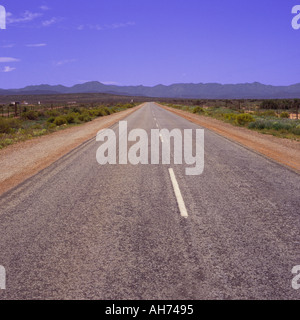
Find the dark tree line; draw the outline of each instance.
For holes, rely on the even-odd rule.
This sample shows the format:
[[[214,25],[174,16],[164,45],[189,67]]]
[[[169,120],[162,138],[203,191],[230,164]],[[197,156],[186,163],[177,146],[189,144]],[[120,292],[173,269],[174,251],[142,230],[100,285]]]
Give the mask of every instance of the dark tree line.
[[[277,109],[284,110],[289,110],[296,111],[300,106],[300,99],[280,99],[276,100],[263,100],[261,104],[261,109],[268,109],[279,110]]]

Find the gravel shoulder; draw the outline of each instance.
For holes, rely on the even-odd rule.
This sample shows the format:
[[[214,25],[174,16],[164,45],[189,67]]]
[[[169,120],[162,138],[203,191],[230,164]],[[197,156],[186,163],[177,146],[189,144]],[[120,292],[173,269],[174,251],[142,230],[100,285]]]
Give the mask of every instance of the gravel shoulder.
[[[205,116],[195,115],[188,112],[160,105],[161,107],[178,115],[188,120],[212,131],[240,144],[273,160],[299,173],[300,173],[300,142],[276,137],[259,133],[242,127],[236,127],[222,121]]]
[[[88,123],[78,126],[70,128],[31,140],[12,145],[0,151],[0,195],[6,192],[47,167],[86,141],[95,137],[99,130],[106,128],[123,119],[143,106],[140,106],[104,117],[98,118]]]

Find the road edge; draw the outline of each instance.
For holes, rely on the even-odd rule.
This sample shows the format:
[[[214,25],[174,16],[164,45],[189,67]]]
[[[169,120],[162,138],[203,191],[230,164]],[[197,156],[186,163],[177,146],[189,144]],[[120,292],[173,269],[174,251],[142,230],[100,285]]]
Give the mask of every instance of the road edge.
[[[272,157],[268,154],[266,154],[250,146],[239,141],[233,137],[226,136],[221,133],[216,129],[215,130],[212,126],[206,127],[204,123],[203,125],[203,120],[197,119],[197,117],[186,111],[180,110],[182,112],[175,112],[178,111],[178,110],[156,103],[158,106],[183,118],[193,123],[201,126],[217,135],[241,146],[265,158],[266,159],[271,161],[284,167],[297,174],[300,174],[300,169],[297,168],[292,166],[285,162],[278,156],[275,158]],[[273,149],[272,152],[276,152]]]

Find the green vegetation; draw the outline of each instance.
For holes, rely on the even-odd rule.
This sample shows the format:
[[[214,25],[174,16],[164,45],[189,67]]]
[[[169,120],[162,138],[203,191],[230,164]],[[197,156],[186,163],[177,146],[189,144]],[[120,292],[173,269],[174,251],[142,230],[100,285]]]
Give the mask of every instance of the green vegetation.
[[[120,103],[113,106],[100,106],[96,107],[90,106],[91,107],[83,106],[65,107],[49,110],[46,107],[42,110],[26,110],[20,114],[19,118],[5,117],[0,117],[0,149],[20,141],[24,141],[32,138],[37,137],[72,126],[88,122],[98,117],[101,117],[122,111],[135,106],[135,104],[122,104]]]
[[[269,134],[280,137],[292,139],[300,141],[300,120],[290,119],[290,112],[282,110],[290,110],[293,112],[298,112],[298,106],[299,100],[295,99],[296,100],[263,100],[257,107],[257,101],[247,101],[242,103],[235,101],[215,101],[215,103],[220,105],[217,107],[212,105],[212,101],[201,102],[196,101],[204,107],[202,107],[195,105],[165,104],[167,106],[197,114],[211,117],[231,124],[237,126],[245,127],[265,134]],[[225,107],[229,105],[231,107]],[[287,108],[288,105],[291,108]]]
[[[193,109],[193,113],[195,114],[199,113],[198,114],[204,113],[204,109],[198,106]]]
[[[249,125],[249,128],[252,129],[262,130],[267,133],[269,131],[275,130],[276,131],[282,134],[292,134],[300,136],[300,121],[287,119],[285,120],[281,119],[267,120],[263,120],[259,119]]]
[[[254,117],[252,115],[243,113],[244,114],[240,114],[236,116],[236,123],[239,125],[246,125],[250,123],[255,121]]]
[[[282,112],[280,115],[281,118],[284,118],[289,119],[290,117],[289,113],[287,112]]]

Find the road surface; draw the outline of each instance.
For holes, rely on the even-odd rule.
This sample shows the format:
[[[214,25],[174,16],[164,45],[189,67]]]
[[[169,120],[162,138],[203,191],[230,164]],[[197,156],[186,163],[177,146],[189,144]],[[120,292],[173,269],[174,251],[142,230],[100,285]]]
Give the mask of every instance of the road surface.
[[[300,263],[300,175],[205,129],[205,172],[199,176],[185,176],[185,165],[99,165],[96,160],[96,151],[101,144],[94,139],[85,143],[49,167],[0,198],[0,264],[6,268],[7,277],[6,290],[0,291],[0,299],[300,299],[300,291],[292,288],[292,268]],[[129,130],[136,128],[144,129],[150,134],[151,129],[159,128],[200,129],[196,125],[150,102],[127,118]],[[187,219],[181,216],[169,169],[172,169],[188,215]],[[111,127],[118,133],[118,125]]]

